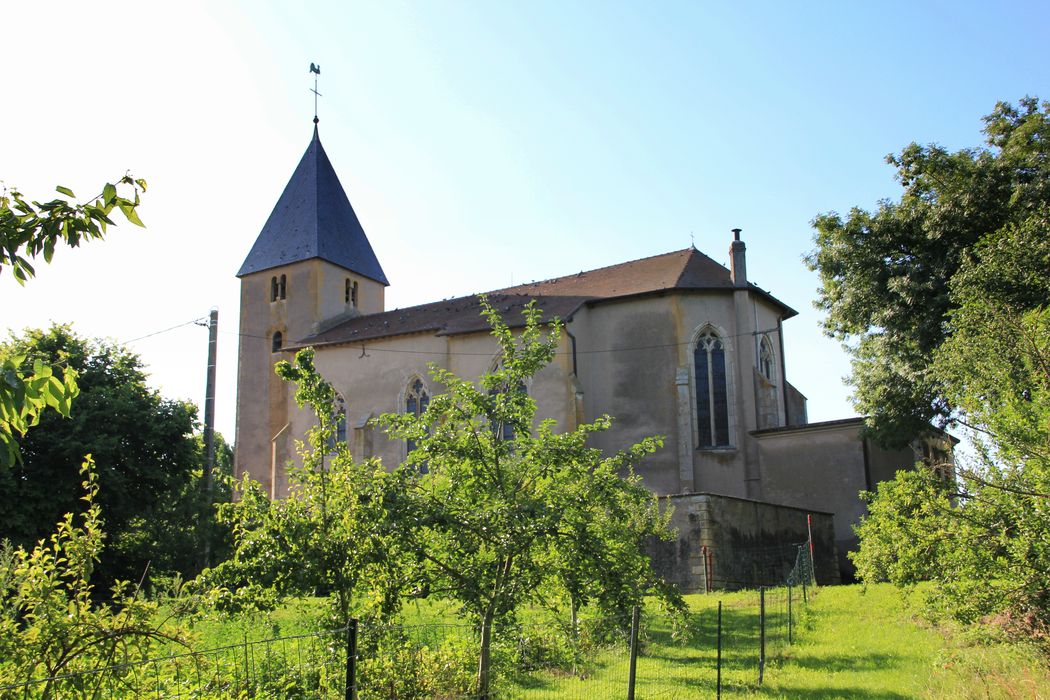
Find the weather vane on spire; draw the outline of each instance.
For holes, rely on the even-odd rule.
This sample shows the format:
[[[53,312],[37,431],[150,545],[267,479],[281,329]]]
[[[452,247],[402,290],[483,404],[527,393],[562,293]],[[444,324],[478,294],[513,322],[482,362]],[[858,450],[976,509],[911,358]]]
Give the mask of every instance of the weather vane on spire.
[[[317,98],[321,96],[317,89],[318,85],[317,81],[320,74],[320,66],[312,63],[310,65],[310,72],[314,74],[314,88],[310,91],[314,93],[314,117],[313,121],[315,125],[320,121],[317,115]]]

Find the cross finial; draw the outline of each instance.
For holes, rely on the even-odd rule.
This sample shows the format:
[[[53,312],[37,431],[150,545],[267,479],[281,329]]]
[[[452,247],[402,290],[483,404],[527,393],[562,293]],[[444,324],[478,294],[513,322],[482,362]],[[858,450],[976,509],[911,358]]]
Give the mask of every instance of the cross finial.
[[[313,121],[315,125],[319,122],[317,106],[317,98],[321,96],[317,89],[318,85],[318,77],[320,74],[320,66],[311,62],[310,67],[310,71],[314,76],[314,86],[311,91],[314,95],[314,116]]]

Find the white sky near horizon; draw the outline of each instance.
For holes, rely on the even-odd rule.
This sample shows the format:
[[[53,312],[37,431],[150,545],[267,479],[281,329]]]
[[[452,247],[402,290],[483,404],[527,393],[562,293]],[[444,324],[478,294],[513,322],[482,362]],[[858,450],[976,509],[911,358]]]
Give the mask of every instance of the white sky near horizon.
[[[320,130],[323,142],[388,277],[387,308],[402,307],[570,273],[695,246],[725,265],[732,227],[741,227],[748,247],[748,278],[800,312],[785,324],[788,379],[808,396],[811,421],[853,416],[843,379],[850,367],[838,343],[822,335],[814,302],[818,280],[801,259],[812,247],[811,219],[822,212],[875,207],[880,199],[900,196],[885,156],[916,140],[958,148],[980,145],[981,118],[1000,100],[1014,101],[1027,94],[1050,98],[1050,6],[1035,2],[816,3],[596,2],[209,2],[190,0],[178,3],[6,3],[0,57],[6,79],[0,117],[0,181],[42,202],[65,184],[84,200],[127,171],[150,182],[141,210],[146,230],[119,221],[105,241],[59,251],[24,288],[0,273],[0,327],[12,330],[70,321],[80,334],[127,341],[205,316],[214,305],[220,312],[217,427],[232,442],[235,410],[239,281],[234,277],[310,139],[313,111],[309,63],[321,64]],[[131,343],[163,395],[203,403],[208,331],[190,324]]]

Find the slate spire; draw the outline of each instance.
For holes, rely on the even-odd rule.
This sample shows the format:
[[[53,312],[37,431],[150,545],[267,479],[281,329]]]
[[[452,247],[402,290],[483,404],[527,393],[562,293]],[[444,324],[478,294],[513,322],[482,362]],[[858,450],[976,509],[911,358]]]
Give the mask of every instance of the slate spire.
[[[237,274],[238,277],[284,265],[315,258],[322,259],[385,285],[389,283],[323,147],[315,123],[312,140]]]

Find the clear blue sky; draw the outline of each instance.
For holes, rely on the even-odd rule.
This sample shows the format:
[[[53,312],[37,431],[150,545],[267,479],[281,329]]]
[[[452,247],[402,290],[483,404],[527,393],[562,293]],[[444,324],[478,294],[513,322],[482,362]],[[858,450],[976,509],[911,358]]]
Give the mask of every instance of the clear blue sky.
[[[313,107],[308,63],[321,64],[321,136],[392,284],[387,295],[391,308],[551,277],[687,247],[691,243],[724,263],[732,227],[744,229],[750,278],[802,313],[786,325],[788,378],[810,397],[810,418],[818,420],[850,416],[847,358],[835,342],[822,337],[813,301],[818,280],[801,262],[812,245],[811,219],[820,212],[868,207],[899,192],[883,156],[915,140],[959,148],[980,144],[980,119],[999,100],[1015,101],[1028,93],[1050,99],[1050,7],[1044,3],[373,2],[283,3],[189,1],[178,3],[21,3],[7,8],[0,57],[6,73],[0,179],[41,200],[63,184],[86,197],[128,169],[151,182],[142,211],[148,230],[121,225],[102,243],[58,254],[24,290],[0,275],[4,325],[14,329],[70,320],[84,334],[130,340],[220,310],[218,429],[233,438],[239,267],[309,140]],[[202,401],[207,331],[191,325],[135,342],[164,395]]]

